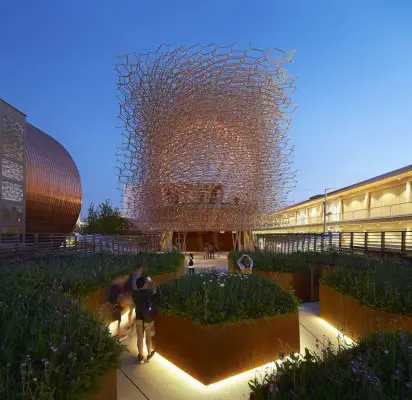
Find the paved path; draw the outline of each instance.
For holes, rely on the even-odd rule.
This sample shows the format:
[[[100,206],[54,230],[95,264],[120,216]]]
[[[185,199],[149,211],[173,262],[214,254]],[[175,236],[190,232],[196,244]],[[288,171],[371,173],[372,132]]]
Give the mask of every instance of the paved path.
[[[218,400],[248,399],[249,393],[248,381],[258,375],[264,374],[265,370],[273,368],[273,364],[243,374],[214,385],[204,386],[177,368],[159,355],[155,356],[151,362],[139,365],[136,363],[137,351],[136,337],[134,333],[124,341],[129,351],[122,356],[122,366],[118,373],[118,400],[161,400],[165,399],[176,400],[191,400],[195,399]],[[321,348],[330,341],[334,346],[338,344],[338,332],[319,317],[319,303],[306,303],[301,306],[299,315],[300,323],[300,333],[301,353],[306,347],[315,350],[317,345]],[[213,260],[203,260],[203,254],[195,254],[196,270],[212,269],[227,270],[227,253],[220,255]]]

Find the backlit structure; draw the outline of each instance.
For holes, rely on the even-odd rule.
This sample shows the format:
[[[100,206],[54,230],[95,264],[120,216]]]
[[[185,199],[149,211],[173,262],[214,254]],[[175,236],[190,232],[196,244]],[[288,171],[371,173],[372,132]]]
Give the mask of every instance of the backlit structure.
[[[293,184],[294,174],[290,171],[292,150],[288,143],[289,114],[292,110],[288,92],[293,88],[293,78],[283,69],[283,64],[291,61],[291,54],[275,50],[264,51],[253,49],[240,50],[233,46],[227,47],[196,45],[190,48],[173,48],[161,45],[156,51],[145,54],[126,54],[117,66],[120,107],[120,118],[123,123],[123,138],[118,157],[118,165],[121,187],[125,192],[125,208],[141,229],[163,231],[211,231],[224,230],[247,231],[264,225],[268,214],[284,206],[287,194]]]

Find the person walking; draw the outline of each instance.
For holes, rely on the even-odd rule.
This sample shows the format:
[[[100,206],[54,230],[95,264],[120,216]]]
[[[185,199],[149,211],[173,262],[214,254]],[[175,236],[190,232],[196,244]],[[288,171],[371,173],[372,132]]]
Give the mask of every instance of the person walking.
[[[134,302],[132,296],[132,291],[137,289],[136,285],[136,281],[142,276],[143,272],[143,267],[139,264],[138,264],[134,273],[130,274],[128,278],[123,287],[121,301],[122,299],[122,307],[129,309],[128,318],[128,328],[131,329],[132,327],[132,319],[134,308]]]
[[[144,362],[143,347],[144,336],[146,336],[147,357],[147,361],[151,360],[155,353],[153,342],[153,338],[155,334],[155,320],[157,313],[157,309],[155,301],[155,297],[158,293],[157,285],[152,281],[150,277],[147,278],[141,277],[136,280],[136,287],[137,289],[132,292],[136,313],[136,327],[138,356],[138,363]]]
[[[123,308],[120,303],[120,296],[122,292],[122,288],[121,284],[120,279],[117,279],[109,286],[107,300],[110,304],[112,316],[113,320],[117,321],[117,325],[116,336],[121,337],[122,336],[121,325],[121,316]]]
[[[188,271],[190,276],[194,275],[195,273],[195,262],[194,257],[192,253],[189,254],[188,267]]]

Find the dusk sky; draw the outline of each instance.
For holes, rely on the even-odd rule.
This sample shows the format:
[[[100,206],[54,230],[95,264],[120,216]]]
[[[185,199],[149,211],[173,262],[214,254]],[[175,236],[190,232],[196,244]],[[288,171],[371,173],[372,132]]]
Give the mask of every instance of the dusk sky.
[[[52,136],[65,146],[78,166],[83,186],[83,216],[90,202],[97,204],[108,198],[116,205],[120,205],[115,153],[120,140],[115,65],[116,57],[128,52],[143,52],[156,49],[162,43],[178,46],[215,43],[225,45],[237,42],[239,48],[252,44],[256,48],[276,47],[285,50],[295,49],[294,64],[287,67],[297,78],[297,90],[292,99],[297,106],[290,135],[295,149],[294,167],[297,171],[297,186],[290,196],[291,202],[299,201],[321,192],[327,187],[338,188],[412,163],[412,0],[322,0],[264,0],[152,1],[74,0],[65,2],[46,0],[37,1],[1,0],[0,13],[0,97],[25,113],[28,121]]]

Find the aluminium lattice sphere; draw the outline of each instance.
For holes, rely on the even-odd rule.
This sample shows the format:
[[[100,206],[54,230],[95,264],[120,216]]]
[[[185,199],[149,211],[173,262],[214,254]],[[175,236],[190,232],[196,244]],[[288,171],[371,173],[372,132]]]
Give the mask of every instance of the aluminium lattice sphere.
[[[118,161],[119,176],[124,196],[124,207],[128,216],[135,220],[141,229],[190,231],[207,230],[247,230],[264,226],[268,214],[284,206],[287,194],[293,183],[294,175],[291,171],[292,150],[288,144],[291,106],[289,92],[293,87],[293,79],[282,67],[291,60],[290,54],[274,50],[238,49],[234,46],[226,47],[197,45],[190,48],[174,48],[160,46],[156,51],[145,54],[126,54],[116,68],[118,75],[118,95],[120,102],[120,118],[123,123],[123,138]]]

